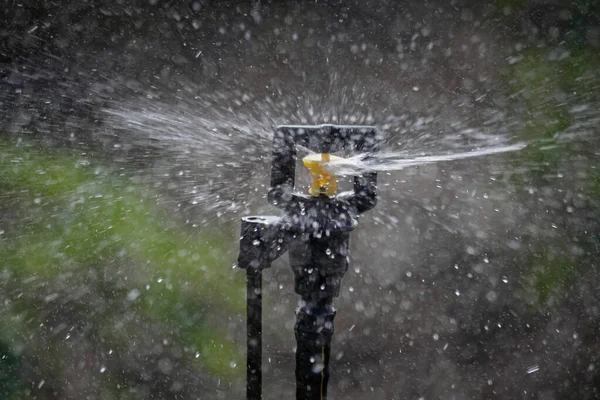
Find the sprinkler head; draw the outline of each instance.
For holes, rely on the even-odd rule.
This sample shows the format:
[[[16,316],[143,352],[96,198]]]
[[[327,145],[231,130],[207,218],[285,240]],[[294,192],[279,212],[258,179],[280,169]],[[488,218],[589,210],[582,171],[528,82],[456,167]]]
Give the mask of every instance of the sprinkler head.
[[[311,231],[315,221],[308,221],[311,217],[307,211],[312,208],[327,208],[324,213],[338,224],[315,224],[331,231],[339,230],[344,231],[352,230],[356,225],[350,222],[357,216],[374,207],[376,203],[376,173],[365,173],[354,176],[353,191],[335,194],[337,189],[334,175],[325,170],[325,165],[335,160],[331,153],[342,151],[351,151],[369,155],[378,151],[381,138],[374,127],[370,126],[321,125],[311,126],[283,125],[277,127],[273,140],[273,158],[271,174],[271,183],[268,195],[268,199],[271,204],[283,210],[285,215],[289,217],[298,216],[290,221],[292,227],[304,231]],[[296,146],[301,146],[318,154],[306,157],[304,163],[311,172],[312,183],[309,191],[310,195],[297,192],[295,186]],[[324,202],[329,196],[331,201]],[[323,214],[317,211],[318,216]]]
[[[340,157],[330,155],[329,153],[322,153],[320,154],[312,154],[303,158],[303,163],[309,170],[311,180],[311,184],[308,191],[313,197],[324,196],[331,197],[337,192],[337,177],[326,170],[325,165],[330,162],[340,160]]]

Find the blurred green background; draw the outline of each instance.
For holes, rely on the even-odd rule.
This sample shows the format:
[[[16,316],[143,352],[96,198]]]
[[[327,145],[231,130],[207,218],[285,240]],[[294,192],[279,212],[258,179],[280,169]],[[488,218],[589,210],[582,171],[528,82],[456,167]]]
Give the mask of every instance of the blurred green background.
[[[236,238],[223,229],[194,228],[170,214],[160,203],[160,196],[148,189],[134,176],[107,170],[79,151],[48,149],[31,143],[5,139],[0,142],[0,180],[1,206],[0,256],[3,266],[0,342],[0,398],[27,398],[30,388],[23,384],[17,374],[22,357],[44,378],[38,382],[39,389],[56,391],[54,377],[62,376],[77,361],[79,371],[100,384],[107,398],[127,398],[131,379],[158,379],[161,372],[168,374],[177,369],[201,370],[213,377],[229,380],[241,374],[239,345],[223,331],[224,319],[240,316],[244,308],[244,294],[241,274],[233,274],[230,267],[236,255],[231,253]],[[149,370],[150,377],[135,376],[140,371],[129,371],[124,360],[133,356],[146,363],[143,356],[155,358],[158,372]],[[95,349],[88,355],[79,353],[90,346]]]

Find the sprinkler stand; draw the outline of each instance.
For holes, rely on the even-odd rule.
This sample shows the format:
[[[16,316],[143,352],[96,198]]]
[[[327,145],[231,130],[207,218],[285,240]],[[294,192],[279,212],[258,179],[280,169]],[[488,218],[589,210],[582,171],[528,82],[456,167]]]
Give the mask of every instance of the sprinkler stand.
[[[375,128],[370,126],[319,125],[315,126],[278,126],[274,135],[271,181],[268,197],[270,203],[283,211],[283,216],[250,216],[242,219],[238,266],[247,271],[247,400],[261,400],[262,374],[262,270],[270,267],[272,262],[288,250],[295,281],[295,291],[302,298],[296,313],[295,335],[297,340],[296,363],[296,400],[324,400],[327,396],[330,350],[335,312],[332,300],[339,295],[341,280],[349,266],[349,233],[357,227],[359,215],[375,206],[377,199],[377,173],[367,173],[354,177],[354,190],[336,194],[336,179],[325,169],[331,153],[346,150],[370,154],[379,150],[380,139]],[[317,153],[304,159],[304,164],[310,169],[312,182],[308,195],[295,191],[296,147],[299,145]]]

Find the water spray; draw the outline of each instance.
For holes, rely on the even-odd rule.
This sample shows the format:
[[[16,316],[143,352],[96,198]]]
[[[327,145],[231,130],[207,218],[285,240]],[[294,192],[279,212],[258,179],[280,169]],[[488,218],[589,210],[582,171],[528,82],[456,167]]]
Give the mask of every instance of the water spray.
[[[295,281],[295,292],[302,298],[296,313],[295,335],[297,343],[296,360],[296,400],[323,400],[327,398],[331,339],[334,331],[333,323],[336,312],[333,306],[333,299],[338,296],[342,278],[349,266],[349,233],[358,226],[358,216],[374,207],[377,200],[377,172],[369,172],[354,176],[353,191],[337,193],[336,176],[326,170],[327,164],[337,158],[330,153],[345,151],[364,153],[366,158],[378,151],[381,140],[373,126],[361,126],[318,125],[314,126],[278,126],[274,135],[270,190],[268,194],[269,203],[284,211],[282,216],[250,216],[242,218],[239,261],[238,266],[247,272],[247,400],[261,400],[262,379],[262,270],[270,267],[272,262],[287,251]],[[298,145],[316,153],[303,158],[303,164],[309,169],[311,184],[307,194],[298,192],[295,187],[295,174]]]

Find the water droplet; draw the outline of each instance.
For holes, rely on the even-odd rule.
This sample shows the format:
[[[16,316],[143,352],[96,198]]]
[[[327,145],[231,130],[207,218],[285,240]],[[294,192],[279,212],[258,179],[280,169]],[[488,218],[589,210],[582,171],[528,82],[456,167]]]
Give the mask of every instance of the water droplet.
[[[259,240],[255,240],[251,243],[255,246],[257,246],[261,243],[260,242]]]
[[[455,290],[455,294],[456,296],[460,296],[460,292],[457,288],[457,290]]]
[[[162,283],[163,282],[163,278],[158,278],[157,281],[157,283]]]
[[[439,335],[436,333],[434,333],[433,336],[433,340],[437,341],[438,339],[439,341]]]
[[[489,291],[486,295],[486,299],[491,302],[495,302],[497,300],[498,296],[498,294],[494,291]]]
[[[58,298],[59,296],[59,294],[57,293],[53,293],[48,295],[43,299],[47,302],[50,302]]]
[[[349,290],[350,292],[354,292],[354,288],[351,286],[350,285]]]
[[[324,366],[320,361],[319,363],[315,363],[311,369],[314,374],[318,374],[323,370]]]
[[[529,367],[526,372],[528,373],[526,374],[531,374],[536,372],[540,369],[538,365],[537,364]]]
[[[231,368],[235,368],[237,365],[237,364],[235,361],[231,361],[229,365],[230,365]]]
[[[104,373],[105,372],[107,368],[104,366],[103,365],[100,369],[100,373]]]
[[[130,301],[134,301],[139,297],[140,293],[141,292],[137,289],[133,289],[128,293],[127,298]]]
[[[508,278],[505,276],[502,277],[502,282],[507,283],[508,283]]]

